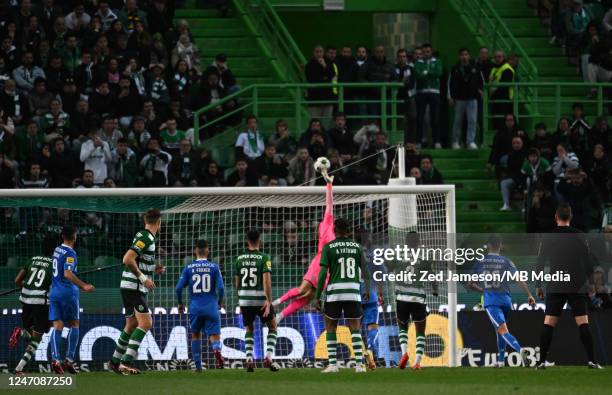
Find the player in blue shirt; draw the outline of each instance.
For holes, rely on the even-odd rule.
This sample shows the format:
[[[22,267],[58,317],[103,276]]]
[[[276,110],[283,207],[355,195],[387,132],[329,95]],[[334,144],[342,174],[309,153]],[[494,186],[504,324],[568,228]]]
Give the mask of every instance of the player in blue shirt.
[[[368,262],[366,275],[370,277],[370,290],[365,290],[365,282],[361,282],[361,289],[360,291],[362,295],[368,294],[368,298],[362,298],[362,307],[363,311],[362,324],[366,326],[367,332],[367,349],[364,354],[366,363],[368,370],[372,370],[376,369],[376,365],[375,358],[378,357],[378,342],[379,316],[378,306],[383,304],[382,284],[373,280],[373,272],[381,270],[382,266],[375,266],[373,263],[373,254],[371,249],[372,239],[372,234],[364,230],[360,236],[360,242],[365,248],[364,253]]]
[[[79,339],[79,288],[85,292],[91,292],[95,289],[93,285],[84,282],[77,277],[77,255],[74,249],[77,236],[77,228],[68,224],[62,230],[61,235],[63,243],[54,250],[52,257],[52,279],[50,295],[49,320],[52,321],[53,327],[50,338],[52,353],[52,368],[55,373],[64,374],[64,369],[73,374],[77,373],[74,364],[74,360]],[[65,361],[60,364],[60,345],[63,340],[62,334],[65,323],[69,328],[68,341]]]
[[[224,360],[221,354],[220,325],[219,307],[223,305],[224,285],[219,267],[216,263],[208,261],[209,249],[208,243],[204,240],[198,240],[195,249],[196,260],[186,266],[176,286],[176,295],[179,302],[178,310],[181,315],[185,310],[182,296],[183,288],[189,285],[189,293],[190,297],[189,312],[192,336],[191,345],[192,353],[197,372],[202,372],[201,332],[204,331],[208,336],[213,349],[218,368],[222,369],[224,365]]]
[[[522,359],[525,366],[529,365],[526,354],[516,339],[509,331],[506,323],[508,314],[512,308],[512,302],[508,281],[497,281],[484,281],[481,286],[473,282],[469,282],[467,286],[472,289],[484,293],[484,298],[483,305],[496,331],[498,352],[498,356],[497,367],[504,367],[506,343],[516,351],[520,353]],[[482,260],[477,261],[473,269],[473,274],[496,275],[501,275],[506,272],[514,274],[517,270],[514,264],[507,258],[500,254],[502,243],[500,238],[496,235],[491,235],[487,242],[488,253]],[[535,306],[535,300],[530,292],[526,283],[522,281],[518,281],[519,286],[528,296],[528,303]]]

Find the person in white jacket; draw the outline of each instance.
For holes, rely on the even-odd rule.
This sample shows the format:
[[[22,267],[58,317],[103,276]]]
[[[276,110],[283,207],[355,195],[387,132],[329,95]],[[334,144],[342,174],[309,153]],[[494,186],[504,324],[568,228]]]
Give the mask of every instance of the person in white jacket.
[[[98,185],[102,185],[108,174],[108,165],[113,161],[109,144],[101,139],[94,130],[90,132],[90,137],[86,142],[81,145],[80,158],[81,162],[83,162],[85,170],[91,170],[94,174],[94,184]]]

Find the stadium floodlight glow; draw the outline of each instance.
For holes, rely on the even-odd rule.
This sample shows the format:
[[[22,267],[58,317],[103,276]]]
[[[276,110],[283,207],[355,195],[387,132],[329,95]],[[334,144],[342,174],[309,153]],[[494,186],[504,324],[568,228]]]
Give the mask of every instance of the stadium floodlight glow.
[[[167,268],[166,274],[155,279],[157,286],[150,296],[148,303],[154,314],[164,312],[169,315],[162,320],[164,328],[154,325],[152,332],[158,342],[156,330],[169,334],[176,325],[188,326],[186,317],[171,313],[176,306],[174,290],[181,269],[190,258],[196,240],[203,237],[209,241],[213,261],[219,262],[227,286],[226,311],[234,312],[238,297],[231,286],[233,278],[232,261],[243,247],[244,235],[248,227],[258,227],[262,232],[263,250],[273,258],[273,297],[277,297],[289,288],[299,284],[310,260],[316,252],[316,230],[325,206],[325,186],[306,187],[149,188],[99,189],[26,189],[0,190],[0,207],[20,209],[24,215],[37,215],[34,210],[68,209],[77,217],[113,233],[98,237],[96,242],[111,262],[120,263],[118,255],[128,248],[129,244],[114,245],[120,240],[129,240],[134,234],[131,227],[116,224],[139,222],[138,215],[151,207],[158,207],[163,213],[158,257]],[[392,185],[334,186],[334,215],[346,217],[354,227],[370,233],[372,243],[400,243],[405,232],[419,232],[425,244],[455,249],[455,185]],[[430,356],[429,365],[457,366],[459,362],[457,331],[457,292],[455,282],[441,284],[439,296],[428,295],[427,304],[436,319],[428,329],[429,338],[426,352]],[[120,277],[104,279],[107,288],[98,287],[98,293],[81,295],[84,313],[100,315],[98,325],[105,325],[102,314],[121,313],[121,304],[118,298]],[[302,358],[321,358],[317,348],[293,348],[291,336],[299,336],[299,324],[290,322],[298,317],[287,317],[280,326],[287,325],[286,341],[279,339],[277,354],[296,355],[297,350],[303,350]],[[393,284],[384,284],[385,305],[380,308],[383,313],[394,309]],[[227,336],[240,337],[240,330],[233,328],[224,332]],[[438,266],[454,271],[453,263],[439,261]],[[97,254],[92,244],[88,251],[93,262]],[[240,359],[240,353],[228,346],[228,352]],[[383,321],[390,314],[381,314]]]

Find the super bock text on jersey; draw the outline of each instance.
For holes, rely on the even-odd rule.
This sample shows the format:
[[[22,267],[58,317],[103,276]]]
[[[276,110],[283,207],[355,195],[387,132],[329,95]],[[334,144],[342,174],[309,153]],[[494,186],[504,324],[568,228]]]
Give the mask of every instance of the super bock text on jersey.
[[[236,258],[234,265],[234,271],[235,275],[238,279],[239,285],[238,295],[240,308],[243,315],[243,321],[246,326],[252,324],[256,316],[259,316],[265,322],[273,318],[273,314],[272,307],[270,313],[264,318],[260,309],[266,303],[263,280],[264,273],[271,273],[272,265],[271,257],[259,251],[248,250]]]
[[[364,258],[362,246],[358,243],[348,238],[337,238],[326,245],[322,248],[320,265],[322,271],[329,272],[329,281],[325,290],[326,294],[324,309],[325,315],[332,319],[339,320],[343,314],[345,319],[354,319],[361,318],[362,312],[360,289],[361,275],[361,265]]]
[[[52,281],[49,299],[50,301],[49,317],[50,321],[61,320],[65,322],[79,319],[79,297],[80,295],[79,288],[65,277],[65,271],[70,271],[76,275],[78,271],[77,266],[78,266],[77,255],[73,248],[63,244],[55,248],[52,257]]]
[[[51,282],[52,272],[52,261],[51,257],[35,256],[22,268],[25,272],[21,294],[19,299],[22,303],[22,315],[23,327],[26,329],[32,329],[39,333],[46,333],[49,327],[49,290]]]
[[[133,315],[135,311],[141,313],[147,313],[149,310],[146,300],[146,296],[149,291],[131,271],[128,267],[125,267],[122,273],[120,288],[126,316],[129,317]],[[145,228],[136,234],[130,247],[137,255],[136,262],[139,270],[149,279],[153,276],[155,269],[155,254],[156,248],[154,235]]]
[[[187,285],[190,299],[189,308],[189,314],[192,333],[197,333],[204,331],[207,336],[220,334],[219,300],[223,299],[224,293],[224,286],[220,270],[218,265],[205,259],[200,259],[192,262],[184,268],[176,288],[177,299],[182,303],[182,291]]]

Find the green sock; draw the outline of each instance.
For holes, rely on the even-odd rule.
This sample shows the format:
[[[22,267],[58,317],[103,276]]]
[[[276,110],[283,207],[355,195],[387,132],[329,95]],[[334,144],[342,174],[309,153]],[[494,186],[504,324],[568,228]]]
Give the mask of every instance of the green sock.
[[[147,332],[141,328],[137,327],[132,333],[129,339],[127,349],[125,353],[121,359],[121,363],[126,365],[130,365],[137,355],[140,344]]]
[[[128,346],[130,338],[130,334],[123,330],[120,335],[118,339],[116,347],[111,360],[115,364],[119,364],[121,361],[121,359],[124,355]]]
[[[253,358],[254,340],[254,336],[253,332],[249,332],[247,331],[245,335],[245,351],[247,359],[251,359]]]
[[[406,329],[399,329],[399,341],[402,353],[402,355],[407,353],[408,347],[408,338]]]
[[[18,371],[22,371],[24,368],[34,356],[41,340],[41,337],[32,335],[30,338],[30,342],[26,348],[25,352],[17,366],[15,370]]]
[[[336,365],[337,363],[336,355],[337,351],[337,340],[336,333],[334,332],[327,332],[326,337],[326,343],[328,354],[328,359],[329,365]]]
[[[275,350],[277,339],[277,331],[271,331],[271,329],[268,333],[267,338],[266,357],[268,357],[272,358],[273,355]]]
[[[362,339],[361,332],[360,330],[352,330],[351,333],[352,343],[355,356],[355,362],[359,365],[363,364],[363,343]]]
[[[424,353],[426,342],[426,338],[424,334],[425,333],[417,333],[416,338],[416,358],[415,363],[420,364],[422,357]]]

